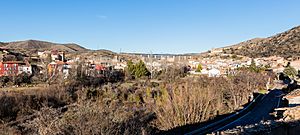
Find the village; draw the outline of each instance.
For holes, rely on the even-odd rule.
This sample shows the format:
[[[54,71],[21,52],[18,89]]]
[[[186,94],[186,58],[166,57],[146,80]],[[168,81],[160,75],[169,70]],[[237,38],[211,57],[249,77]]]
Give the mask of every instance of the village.
[[[11,49],[4,48],[0,48],[1,53],[0,57],[1,61],[0,66],[0,76],[15,76],[22,73],[31,74],[41,74],[50,77],[60,74],[67,78],[70,73],[72,72],[71,69],[76,69],[80,64],[86,67],[84,72],[89,75],[101,75],[106,71],[117,70],[124,71],[127,66],[127,61],[131,60],[135,63],[141,60],[144,62],[150,72],[160,71],[167,68],[176,66],[180,67],[187,66],[191,75],[206,75],[210,77],[214,77],[225,76],[234,73],[236,69],[243,67],[248,67],[252,64],[273,71],[274,73],[278,73],[282,72],[287,64],[288,63],[298,71],[300,68],[300,62],[299,58],[287,60],[281,57],[276,56],[257,58],[251,58],[244,56],[240,56],[222,53],[222,49],[212,49],[206,54],[201,56],[197,55],[182,55],[160,54],[133,54],[129,53],[109,54],[102,54],[92,53],[92,55],[69,55],[67,52],[55,50],[38,51],[34,54],[24,54],[15,52]]]
[[[298,135],[300,130],[300,10],[300,1],[202,1],[164,0],[136,0],[132,1],[120,0],[111,1],[107,0],[77,1],[47,0],[9,1],[2,0],[1,5],[0,71],[0,135],[191,135],[294,135]]]
[[[23,60],[17,57],[19,55],[14,55],[6,49],[1,48],[3,60],[0,65],[0,76],[14,76],[22,73],[33,74],[38,71],[38,74],[46,75],[50,79],[55,79],[55,76],[61,75],[64,79],[68,79],[69,75],[76,71],[71,69],[77,69],[80,64],[84,66],[85,72],[86,75],[96,77],[103,77],[107,73],[114,71],[119,71],[124,72],[127,67],[127,61],[130,60],[136,63],[141,60],[143,61],[151,74],[161,71],[170,67],[188,67],[188,71],[191,76],[196,75],[204,75],[210,77],[218,77],[222,76],[225,77],[235,73],[239,68],[251,66],[253,64],[258,67],[261,67],[265,70],[271,71],[278,75],[283,72],[287,65],[288,64],[298,71],[300,68],[300,62],[299,58],[285,59],[282,57],[275,56],[258,58],[251,58],[243,56],[239,56],[230,54],[224,54],[221,49],[212,49],[206,54],[201,56],[195,55],[178,55],[156,54],[132,54],[128,53],[112,54],[104,54],[92,53],[92,55],[69,55],[65,52],[56,50],[38,51],[37,54],[31,54],[31,56],[24,57]],[[300,103],[300,89],[297,89],[283,97],[282,102],[286,102],[289,107],[279,108],[275,109],[276,117],[287,119],[293,119],[300,116],[292,110],[298,110]],[[290,84],[285,83],[282,88],[287,88]]]
[[[233,73],[239,68],[245,67],[249,67],[251,64],[255,64],[255,66],[261,67],[274,72],[275,73],[280,73],[284,71],[285,67],[289,62],[292,67],[298,70],[300,69],[299,65],[300,61],[299,59],[289,59],[287,60],[282,57],[276,56],[257,58],[251,58],[244,56],[240,56],[229,54],[224,54],[221,49],[212,49],[206,54],[202,56],[182,55],[162,55],[156,54],[158,55],[152,54],[134,54],[146,63],[148,69],[157,70],[162,70],[170,66],[188,66],[190,69],[189,73],[193,75],[206,75],[210,77],[214,77],[225,76]],[[201,70],[198,69],[200,66]]]
[[[45,77],[49,80],[57,79],[57,76],[61,76],[63,80],[68,80],[70,75],[77,70],[79,66],[83,66],[85,75],[100,78],[113,71],[118,71],[125,72],[128,60],[130,60],[136,63],[141,60],[143,61],[151,74],[172,67],[188,67],[189,75],[204,75],[210,77],[225,77],[235,73],[239,68],[251,66],[253,64],[258,67],[261,67],[265,70],[272,71],[278,75],[283,72],[287,64],[298,71],[300,68],[300,62],[299,58],[295,58],[287,60],[281,57],[276,56],[257,58],[251,58],[243,56],[239,56],[230,54],[224,54],[221,49],[213,49],[204,55],[181,55],[159,54],[139,54],[121,53],[109,54],[93,52],[82,55],[73,55],[63,51],[55,50],[37,51],[37,53],[29,54],[20,53],[11,49],[4,48],[0,48],[1,57],[0,68],[0,77],[13,77],[21,74],[34,75],[41,75]],[[298,115],[290,110],[298,110],[300,103],[300,89],[296,89],[282,98],[287,102],[289,107],[279,108],[275,109],[276,115],[281,115],[281,117],[285,116],[285,119],[291,119],[292,115]],[[283,86],[288,87],[289,83],[285,83]]]

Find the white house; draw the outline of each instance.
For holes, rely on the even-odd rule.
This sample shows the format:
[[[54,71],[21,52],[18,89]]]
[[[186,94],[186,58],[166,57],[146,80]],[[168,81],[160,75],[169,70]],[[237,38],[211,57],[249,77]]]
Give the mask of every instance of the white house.
[[[24,63],[18,65],[18,74],[24,73],[31,74],[32,74],[32,66],[27,64],[22,64]]]
[[[39,56],[44,55],[46,53],[43,51],[41,52],[39,51],[37,52]]]
[[[202,64],[200,62],[196,61],[188,61],[189,65],[192,69],[196,69],[197,68],[199,64]]]
[[[219,77],[221,74],[220,70],[213,68],[209,70],[208,71],[208,76],[211,77]]]
[[[117,63],[115,66],[114,64],[114,69],[123,70],[126,68],[127,64],[123,62],[121,62]]]
[[[290,66],[291,66],[298,70],[300,69],[300,60],[295,60],[297,61],[292,61],[290,62]]]
[[[297,90],[294,90],[282,98],[289,100],[288,101],[289,107],[292,107],[300,105],[300,89],[295,89]]]

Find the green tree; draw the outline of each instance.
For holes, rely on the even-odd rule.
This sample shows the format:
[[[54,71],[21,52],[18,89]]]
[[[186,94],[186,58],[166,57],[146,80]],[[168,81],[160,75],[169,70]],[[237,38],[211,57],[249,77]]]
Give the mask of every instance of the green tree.
[[[130,76],[134,76],[136,78],[140,78],[144,76],[150,76],[151,74],[146,67],[146,66],[143,61],[140,60],[137,64],[135,64],[131,61],[129,61],[131,60],[127,61],[127,71]]]
[[[201,72],[202,70],[203,69],[201,64],[198,64],[196,71],[197,72]]]
[[[251,61],[250,67],[249,65],[249,70],[253,72],[257,72],[258,73],[266,69],[263,68],[258,66],[256,66],[256,63],[253,58]]]
[[[147,68],[146,67],[146,66],[142,60],[141,60],[135,65],[135,69],[134,74],[136,78],[139,78],[143,76],[150,76],[151,75]]]
[[[127,68],[129,72],[130,75],[134,75],[135,71],[135,67],[134,63],[130,60],[128,61],[127,62]]]
[[[285,73],[283,74],[290,76],[291,77],[295,77],[297,74],[297,70],[288,64],[285,68],[283,72]]]
[[[130,60],[128,61],[127,62],[127,68],[125,70],[125,78],[128,80],[134,79],[135,70],[135,66],[133,62]]]

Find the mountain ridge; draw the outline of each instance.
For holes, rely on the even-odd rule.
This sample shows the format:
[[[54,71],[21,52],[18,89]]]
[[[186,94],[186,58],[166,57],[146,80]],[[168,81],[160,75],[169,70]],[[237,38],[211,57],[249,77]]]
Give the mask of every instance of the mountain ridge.
[[[291,58],[296,56],[296,57],[300,56],[300,26],[298,26],[284,32],[265,38],[256,38],[245,41],[231,46],[225,47],[223,49],[225,54],[226,53],[240,55],[242,55],[250,57],[265,57],[274,56],[272,55],[280,56],[286,58]]]
[[[16,49],[33,50],[57,50],[69,52],[78,52],[87,51],[89,50],[77,44],[73,43],[67,43],[63,44],[59,43],[55,43],[46,41],[34,40],[30,39],[30,40],[19,41],[7,42],[0,42],[0,46],[3,47],[11,49]]]

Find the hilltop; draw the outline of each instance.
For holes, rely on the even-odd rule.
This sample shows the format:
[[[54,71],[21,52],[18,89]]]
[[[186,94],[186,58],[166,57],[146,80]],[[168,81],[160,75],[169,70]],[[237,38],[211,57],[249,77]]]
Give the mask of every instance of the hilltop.
[[[231,54],[242,55],[255,58],[256,57],[266,57],[275,55],[280,56],[285,58],[289,58],[297,56],[300,56],[300,26],[291,29],[282,33],[277,34],[273,36],[266,38],[257,38],[253,39],[231,46],[223,48],[225,54],[226,53]]]
[[[0,47],[3,47],[11,49],[15,49],[32,50],[52,50],[54,49],[69,52],[81,52],[89,50],[77,44],[72,43],[64,44],[48,42],[44,41],[32,40],[27,40],[25,41],[19,41],[3,43],[0,42]]]
[[[6,43],[0,42],[0,47],[2,47],[6,45]]]

